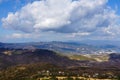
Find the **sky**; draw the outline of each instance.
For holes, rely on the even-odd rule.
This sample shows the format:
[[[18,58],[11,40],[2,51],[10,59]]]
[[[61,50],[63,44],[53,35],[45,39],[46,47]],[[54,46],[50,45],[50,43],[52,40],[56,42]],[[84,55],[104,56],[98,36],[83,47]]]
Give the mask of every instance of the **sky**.
[[[0,42],[6,42],[10,43],[23,42],[30,42],[49,41],[72,41],[91,40],[115,40],[120,41],[120,0],[0,0]]]

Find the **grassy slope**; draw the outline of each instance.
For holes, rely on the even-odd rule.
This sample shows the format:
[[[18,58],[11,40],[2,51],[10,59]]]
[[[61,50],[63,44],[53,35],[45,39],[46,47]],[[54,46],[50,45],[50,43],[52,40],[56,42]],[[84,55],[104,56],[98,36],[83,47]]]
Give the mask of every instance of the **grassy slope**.
[[[95,61],[95,59],[94,58],[90,58],[82,55],[73,55],[69,56],[70,59],[77,60],[86,60]]]

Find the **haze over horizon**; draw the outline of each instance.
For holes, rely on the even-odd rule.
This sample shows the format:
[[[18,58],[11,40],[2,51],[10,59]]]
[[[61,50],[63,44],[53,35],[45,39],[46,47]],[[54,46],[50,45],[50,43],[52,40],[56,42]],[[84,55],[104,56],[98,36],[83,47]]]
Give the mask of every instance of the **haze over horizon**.
[[[105,41],[103,40],[114,41],[120,41],[120,0],[0,0],[0,42],[5,42],[9,43],[10,42],[14,43],[19,42],[30,42],[49,41],[75,41],[98,40]]]

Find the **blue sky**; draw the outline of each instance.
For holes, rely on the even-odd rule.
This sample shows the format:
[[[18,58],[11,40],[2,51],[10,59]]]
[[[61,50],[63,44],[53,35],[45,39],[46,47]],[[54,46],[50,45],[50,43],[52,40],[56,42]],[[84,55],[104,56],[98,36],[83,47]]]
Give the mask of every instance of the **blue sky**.
[[[119,11],[120,7],[120,0],[109,0],[109,2],[107,4],[114,9],[116,9],[116,6],[118,8],[117,13],[118,14],[120,14],[120,9]]]
[[[120,0],[93,0],[77,0],[73,1],[69,0],[40,0],[42,1],[36,0],[0,0],[0,42],[29,42],[48,41],[64,41],[75,40],[77,41],[90,39],[93,40],[115,40],[113,39],[119,40],[120,30],[119,32],[120,26],[119,21],[120,13]]]

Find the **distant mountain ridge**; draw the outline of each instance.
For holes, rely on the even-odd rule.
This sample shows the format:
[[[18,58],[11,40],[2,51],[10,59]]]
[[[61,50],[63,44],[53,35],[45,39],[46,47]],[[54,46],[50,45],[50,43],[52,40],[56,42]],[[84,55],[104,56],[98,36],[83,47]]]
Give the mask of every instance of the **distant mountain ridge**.
[[[0,48],[18,49],[30,48],[43,49],[53,50],[54,51],[66,54],[67,56],[68,52],[70,54],[94,54],[92,53],[98,54],[102,52],[103,53],[109,52],[110,53],[116,52],[120,52],[120,47],[118,46],[113,45],[115,44],[111,45],[98,45],[100,46],[96,45],[98,46],[95,45],[76,42],[65,42],[53,41],[51,42],[38,42],[22,43],[0,43]]]

